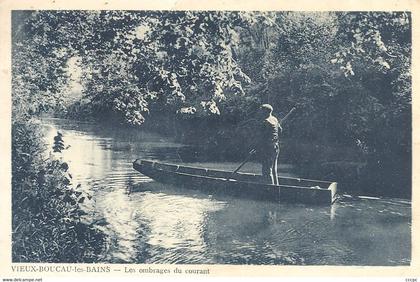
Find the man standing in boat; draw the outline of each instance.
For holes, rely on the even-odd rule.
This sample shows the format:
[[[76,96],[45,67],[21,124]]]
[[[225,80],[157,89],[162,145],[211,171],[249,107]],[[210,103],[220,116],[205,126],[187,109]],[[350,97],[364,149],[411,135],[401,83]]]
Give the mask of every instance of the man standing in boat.
[[[282,131],[282,128],[277,118],[272,115],[273,108],[270,104],[264,104],[260,107],[261,119],[259,122],[259,138],[257,148],[257,153],[262,165],[262,175],[264,180],[268,183],[278,185],[277,162],[279,154],[279,135]]]

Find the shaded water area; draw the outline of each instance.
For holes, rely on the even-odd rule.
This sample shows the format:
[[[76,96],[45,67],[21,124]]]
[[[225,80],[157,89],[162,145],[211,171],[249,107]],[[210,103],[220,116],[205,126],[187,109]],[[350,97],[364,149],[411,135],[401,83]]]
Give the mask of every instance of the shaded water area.
[[[59,119],[44,119],[47,140],[51,145],[58,129],[62,134],[66,145],[71,147],[61,153],[63,160],[69,163],[74,184],[81,184],[81,189],[92,195],[92,199],[82,204],[88,214],[84,220],[93,223],[106,233],[108,245],[103,256],[103,262],[123,263],[250,264],[347,265],[409,265],[411,258],[411,203],[400,199],[343,198],[332,206],[308,206],[297,204],[282,204],[216,195],[209,195],[196,190],[190,190],[158,183],[134,170],[131,163],[136,159],[143,158],[178,163],[182,162],[179,150],[182,146],[169,138],[137,129],[131,129],[117,126]],[[191,165],[221,169],[234,170],[239,163],[221,163],[199,162]],[[249,163],[241,171],[259,172],[259,164]],[[292,175],[290,165],[281,165],[280,172],[284,175]]]

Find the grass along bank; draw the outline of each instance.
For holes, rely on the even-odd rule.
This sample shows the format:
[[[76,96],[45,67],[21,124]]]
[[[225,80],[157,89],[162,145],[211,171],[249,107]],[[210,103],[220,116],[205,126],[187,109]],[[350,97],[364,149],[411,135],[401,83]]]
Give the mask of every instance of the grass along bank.
[[[82,217],[85,213],[81,208],[80,204],[89,200],[90,196],[80,191],[80,186],[73,185],[68,165],[51,154],[45,153],[52,148],[46,148],[42,140],[43,135],[39,125],[30,120],[23,122],[13,122],[12,128],[12,262],[53,262],[58,263],[81,262],[87,263],[100,261],[105,244],[105,237],[103,233],[94,227],[83,222]],[[61,142],[57,139],[55,151],[59,154],[60,150],[64,149]]]

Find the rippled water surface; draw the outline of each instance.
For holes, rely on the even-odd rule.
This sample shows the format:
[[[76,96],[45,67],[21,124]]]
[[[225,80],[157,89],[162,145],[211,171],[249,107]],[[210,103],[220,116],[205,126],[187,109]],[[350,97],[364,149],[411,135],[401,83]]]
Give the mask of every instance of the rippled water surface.
[[[319,207],[291,204],[280,204],[208,194],[158,183],[134,170],[131,163],[138,157],[179,163],[183,161],[178,153],[181,146],[169,138],[135,129],[58,119],[45,119],[46,138],[51,145],[58,129],[62,133],[65,144],[71,146],[62,153],[62,158],[69,163],[75,184],[81,184],[83,189],[92,195],[92,200],[85,202],[84,207],[88,213],[86,220],[96,225],[108,235],[108,247],[103,257],[104,261],[119,263],[164,263],[253,264],[346,265],[406,265],[410,263],[411,253],[411,202],[397,199],[344,198],[333,206]],[[192,164],[197,166],[235,170],[237,163],[206,163]],[[259,172],[259,165],[250,163],[242,171]],[[280,168],[282,174],[290,175],[289,166],[283,164]]]

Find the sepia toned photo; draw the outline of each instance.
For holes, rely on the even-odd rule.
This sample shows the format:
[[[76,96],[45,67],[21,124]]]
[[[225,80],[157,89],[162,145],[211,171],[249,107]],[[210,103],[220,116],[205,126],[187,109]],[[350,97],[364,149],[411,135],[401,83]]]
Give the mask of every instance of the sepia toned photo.
[[[88,273],[133,272],[143,274],[173,274],[180,265],[183,273],[200,276],[211,274],[212,266],[355,266],[410,267],[413,261],[413,183],[413,104],[412,69],[413,13],[408,10],[313,11],[273,10],[206,10],[116,9],[100,7],[88,10],[64,9],[16,9],[10,11],[11,104],[10,193],[10,261],[12,273],[31,272],[24,266],[35,264],[38,272],[83,272]],[[52,268],[57,262],[69,268]]]

